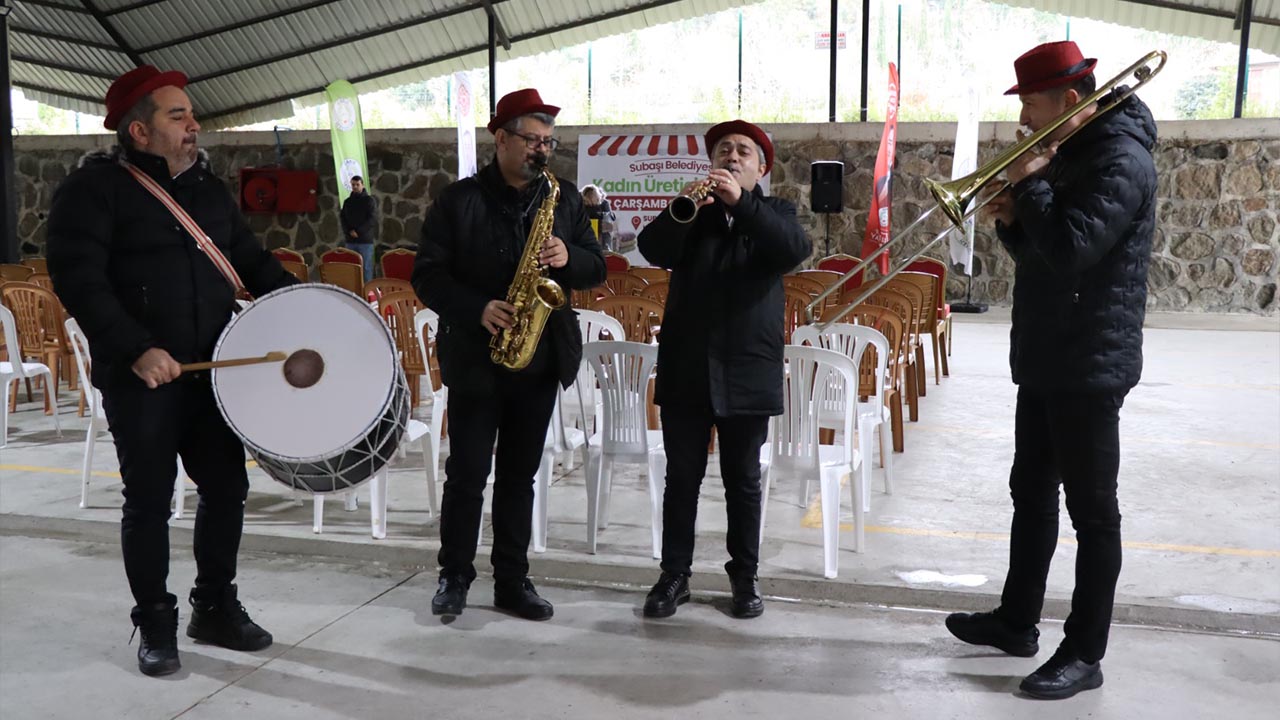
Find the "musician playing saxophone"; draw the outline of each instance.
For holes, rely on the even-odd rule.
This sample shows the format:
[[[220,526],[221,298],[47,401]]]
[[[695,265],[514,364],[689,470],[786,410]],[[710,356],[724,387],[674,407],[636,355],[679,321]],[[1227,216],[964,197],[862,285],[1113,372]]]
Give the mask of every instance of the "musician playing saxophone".
[[[568,387],[576,377],[582,354],[582,337],[576,318],[567,303],[551,312],[528,365],[514,371],[491,360],[491,339],[514,326],[516,308],[506,300],[532,229],[550,190],[543,170],[559,142],[552,135],[558,108],[544,103],[536,89],[523,89],[502,97],[488,126],[495,139],[495,158],[474,176],[450,184],[434,202],[424,223],[411,283],[420,299],[439,315],[437,354],[443,382],[449,389],[447,414],[450,446],[441,510],[438,590],[431,603],[434,615],[459,615],[465,607],[468,590],[476,575],[474,564],[482,514],[483,496],[491,463],[494,469],[492,565],[495,607],[530,620],[552,618],[553,606],[539,595],[528,577],[534,476],[538,468],[559,385]],[[605,280],[605,263],[576,187],[559,179],[559,197],[554,206],[552,229],[536,259],[564,292],[598,286]]]

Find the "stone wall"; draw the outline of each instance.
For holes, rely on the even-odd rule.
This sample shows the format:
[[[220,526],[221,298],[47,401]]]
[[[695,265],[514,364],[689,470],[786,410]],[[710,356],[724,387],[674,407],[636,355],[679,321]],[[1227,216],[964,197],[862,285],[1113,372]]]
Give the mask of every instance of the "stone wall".
[[[1156,158],[1160,181],[1158,220],[1151,267],[1149,308],[1159,310],[1229,312],[1280,315],[1275,296],[1280,268],[1280,121],[1161,122],[1162,137]],[[815,260],[826,253],[827,221],[830,225],[830,251],[859,252],[880,128],[872,124],[773,126],[777,155],[771,191],[798,204],[800,219],[815,242]],[[382,210],[378,254],[392,247],[415,247],[427,208],[456,174],[455,130],[368,131],[369,185]],[[326,133],[285,133],[286,167],[317,170],[322,181],[317,213],[248,216],[267,247],[293,246],[311,262],[340,241],[333,163]],[[16,138],[21,253],[43,255],[45,220],[52,192],[85,151],[110,144],[107,136]],[[931,203],[922,179],[950,177],[954,126],[948,123],[900,124],[893,214],[895,226],[902,227]],[[214,171],[235,190],[240,167],[273,165],[276,156],[271,133],[213,133],[202,138]],[[980,223],[975,236],[975,269],[971,290],[973,299],[1004,306],[1011,301],[1013,266],[988,223]],[[827,217],[808,211],[810,161],[837,160],[845,162],[845,212]],[[552,162],[553,173],[575,181],[578,133],[679,133],[703,131],[690,126],[560,128],[565,143]],[[982,126],[981,160],[986,160],[1013,141],[1013,124],[989,123]],[[896,257],[912,253],[946,224],[939,213]],[[951,276],[949,297],[964,298],[966,278]],[[482,144],[480,154],[482,164],[491,152]],[[945,258],[941,245],[930,254]]]

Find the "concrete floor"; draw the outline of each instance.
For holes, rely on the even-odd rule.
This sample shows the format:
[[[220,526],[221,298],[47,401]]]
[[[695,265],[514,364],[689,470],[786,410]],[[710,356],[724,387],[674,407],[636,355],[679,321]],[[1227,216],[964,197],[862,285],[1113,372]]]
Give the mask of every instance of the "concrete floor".
[[[877,716],[895,718],[1146,718],[1270,718],[1280,700],[1280,641],[1126,626],[1114,628],[1103,688],[1055,704],[1028,700],[1014,693],[1020,678],[1048,658],[1061,636],[1060,623],[1045,623],[1039,658],[1018,659],[962,644],[947,635],[939,613],[872,607],[824,607],[771,601],[763,618],[742,622],[726,614],[723,597],[700,597],[669,620],[647,621],[638,616],[643,592],[546,585],[540,589],[556,603],[557,616],[547,623],[530,623],[493,611],[489,583],[477,581],[466,613],[447,625],[428,613],[434,574],[352,563],[248,554],[242,559],[241,586],[252,615],[275,634],[275,646],[254,654],[237,653],[179,638],[183,670],[159,681],[138,674],[118,598],[127,594],[114,545],[7,536],[0,560],[0,604],[6,640],[0,644],[0,688],[5,718],[308,718],[634,718],[660,716],[715,718]],[[176,555],[172,577],[175,587],[187,587],[194,575],[193,563],[184,552]]]
[[[839,579],[822,579],[820,531],[814,501],[800,503],[796,484],[779,484],[770,500],[761,571],[766,594],[802,601],[794,605],[771,604],[768,616],[749,630],[705,604],[680,614],[670,634],[636,618],[636,609],[658,570],[649,555],[647,494],[638,465],[616,478],[612,524],[601,533],[599,555],[586,555],[582,470],[560,474],[550,492],[551,524],[548,552],[533,557],[533,574],[552,581],[560,614],[546,633],[482,611],[441,629],[424,610],[435,570],[437,519],[428,517],[421,455],[414,451],[391,472],[388,539],[370,539],[366,489],[355,513],[329,502],[323,535],[311,534],[311,507],[294,504],[285,489],[254,468],[243,549],[272,554],[248,560],[243,586],[284,647],[342,620],[303,644],[304,660],[283,658],[220,692],[249,669],[243,657],[198,647],[174,696],[145,717],[170,717],[212,693],[191,717],[222,717],[213,709],[245,702],[264,713],[308,712],[310,717],[349,717],[362,705],[377,710],[363,717],[401,716],[428,686],[430,713],[475,718],[537,706],[537,717],[591,717],[611,702],[616,714],[675,707],[708,717],[799,707],[825,714],[851,705],[889,711],[891,717],[1017,717],[1028,712],[1008,694],[1035,662],[988,658],[951,646],[936,614],[871,609],[867,605],[944,609],[982,609],[994,605],[1006,570],[1009,512],[1007,485],[1015,388],[1009,381],[1007,313],[983,316],[958,316],[951,378],[928,386],[919,421],[906,426],[907,453],[896,456],[894,494],[874,482],[865,553],[854,553],[843,531]],[[1149,318],[1144,377],[1122,410],[1121,504],[1126,548],[1116,607],[1117,623],[1204,629],[1272,638],[1280,634],[1280,319],[1170,315]],[[119,479],[108,434],[99,439],[89,509],[77,508],[85,423],[63,408],[64,436],[57,438],[36,397],[10,418],[10,445],[0,452],[0,676],[0,701],[52,692],[62,666],[115,673],[99,681],[77,682],[65,701],[94,703],[132,685],[127,592],[118,559]],[[1270,641],[1121,627],[1108,660],[1108,687],[1063,716],[1151,716],[1196,717],[1239,705],[1244,715],[1275,703],[1280,656]],[[708,477],[702,496],[694,591],[724,591],[724,505],[717,477]],[[32,623],[28,604],[46,605],[46,592],[84,622],[59,620],[49,674],[29,674],[15,653]],[[1073,576],[1074,546],[1064,512],[1061,544],[1050,576],[1046,617],[1065,618]],[[185,518],[174,522],[175,592],[187,583],[192,499]],[[404,618],[363,621],[371,601],[399,609]],[[511,682],[548,703],[529,706],[502,688]],[[549,661],[531,668],[512,644],[534,641],[528,650]],[[1047,624],[1045,659],[1059,629]],[[486,689],[463,702],[453,689]],[[365,632],[370,644],[342,650]],[[96,558],[90,571],[75,564],[88,555]],[[662,658],[660,673],[639,658]]]

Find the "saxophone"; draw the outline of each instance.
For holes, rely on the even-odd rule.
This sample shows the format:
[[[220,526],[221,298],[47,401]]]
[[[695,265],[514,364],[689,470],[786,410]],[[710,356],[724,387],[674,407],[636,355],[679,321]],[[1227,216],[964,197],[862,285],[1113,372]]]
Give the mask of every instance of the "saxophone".
[[[566,304],[567,298],[563,289],[545,275],[546,267],[539,264],[538,258],[546,242],[552,235],[555,208],[560,194],[560,187],[554,175],[544,166],[541,171],[549,186],[549,191],[534,219],[512,283],[509,287],[506,301],[515,308],[512,327],[502,331],[490,340],[491,360],[511,370],[519,370],[528,366],[533,357],[550,313]]]

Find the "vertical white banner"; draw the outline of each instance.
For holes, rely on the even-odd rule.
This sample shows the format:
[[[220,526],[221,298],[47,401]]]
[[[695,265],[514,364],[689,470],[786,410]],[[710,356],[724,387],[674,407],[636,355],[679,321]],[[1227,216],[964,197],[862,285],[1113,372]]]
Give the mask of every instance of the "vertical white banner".
[[[976,87],[971,76],[965,76],[965,83],[968,88],[967,101],[961,110],[958,121],[953,163],[952,179],[956,179],[972,173],[977,167],[980,107]],[[974,218],[969,218],[962,228],[953,229],[949,237],[949,248],[951,263],[963,266],[966,275],[972,275],[974,240]]]
[[[457,180],[473,176],[477,170],[475,133],[476,129],[474,113],[474,96],[469,72],[462,71],[454,74],[453,79],[455,90],[454,110],[458,129],[458,160],[459,164]]]

